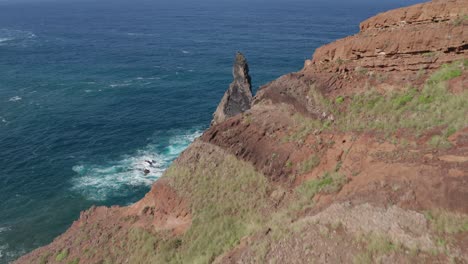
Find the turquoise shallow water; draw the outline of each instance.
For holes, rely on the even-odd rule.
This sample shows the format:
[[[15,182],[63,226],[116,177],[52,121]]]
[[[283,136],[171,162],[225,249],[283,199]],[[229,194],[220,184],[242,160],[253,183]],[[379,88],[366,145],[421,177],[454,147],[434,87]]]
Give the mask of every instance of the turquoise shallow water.
[[[126,205],[139,200],[178,154],[208,126],[213,111],[231,81],[231,67],[236,50],[243,51],[249,61],[253,83],[257,87],[286,73],[299,70],[316,47],[358,31],[358,22],[378,12],[418,2],[414,0],[353,1],[326,0],[310,1],[173,1],[169,3],[157,1],[66,1],[48,2],[37,0],[29,2],[0,1],[0,263],[6,263],[33,249],[46,244],[68,227],[81,211],[93,205]],[[155,160],[154,167],[147,176],[142,171],[149,166],[144,160]]]

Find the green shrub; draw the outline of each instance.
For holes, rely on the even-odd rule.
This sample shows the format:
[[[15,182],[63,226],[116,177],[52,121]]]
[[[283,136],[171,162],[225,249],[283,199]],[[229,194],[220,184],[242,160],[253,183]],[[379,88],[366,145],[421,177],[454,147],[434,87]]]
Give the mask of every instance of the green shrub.
[[[68,257],[69,251],[68,249],[64,249],[58,253],[55,258],[55,259],[57,262],[61,262],[62,261]]]
[[[414,89],[410,89],[409,91],[400,95],[396,95],[393,100],[393,102],[396,107],[395,107],[396,109],[400,108],[413,100],[414,96],[415,95],[417,91]]]
[[[344,101],[344,97],[340,96],[338,96],[335,100],[336,103],[339,104],[343,103]]]
[[[310,180],[305,182],[298,187],[296,191],[304,198],[308,200],[312,199],[318,192],[331,193],[338,192],[347,182],[347,178],[341,174],[336,172],[330,173],[326,172],[321,178],[317,179]]]
[[[452,146],[450,142],[444,137],[439,135],[434,135],[428,143],[431,147],[436,148],[449,148]]]

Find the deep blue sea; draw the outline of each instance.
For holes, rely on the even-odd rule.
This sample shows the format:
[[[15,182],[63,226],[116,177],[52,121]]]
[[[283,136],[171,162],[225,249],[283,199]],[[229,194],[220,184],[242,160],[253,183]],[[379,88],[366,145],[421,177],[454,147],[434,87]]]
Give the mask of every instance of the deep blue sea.
[[[7,263],[36,248],[51,242],[53,238],[66,230],[82,211],[93,205],[128,205],[142,198],[150,186],[189,143],[208,127],[214,110],[231,81],[231,68],[236,51],[242,51],[248,59],[255,88],[284,74],[301,69],[305,59],[310,58],[316,47],[357,32],[359,22],[378,12],[419,2],[415,0],[307,0],[179,1],[141,0],[49,1],[0,1],[0,263]],[[155,160],[155,166],[147,176],[141,171],[148,167],[144,160]]]

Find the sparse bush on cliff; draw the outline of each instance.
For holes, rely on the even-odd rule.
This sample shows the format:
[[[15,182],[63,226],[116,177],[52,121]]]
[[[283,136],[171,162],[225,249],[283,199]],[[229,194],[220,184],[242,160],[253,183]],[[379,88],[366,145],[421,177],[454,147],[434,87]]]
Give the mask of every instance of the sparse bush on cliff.
[[[313,199],[315,195],[321,192],[326,193],[334,193],[340,191],[343,186],[347,183],[347,178],[343,175],[337,172],[326,172],[322,177],[318,179],[314,179],[306,181],[296,189],[296,192],[300,197],[298,204],[298,209],[308,206],[313,205],[312,199]]]
[[[68,249],[64,249],[58,253],[55,258],[56,261],[59,262],[60,262],[64,260],[68,257],[69,251]]]
[[[447,148],[451,147],[451,143],[448,141],[446,137],[440,135],[436,135],[432,137],[428,143],[429,145],[430,146],[434,148]]]
[[[282,141],[285,142],[296,142],[303,143],[307,136],[312,133],[316,130],[318,130],[322,129],[324,125],[320,120],[310,119],[296,113],[295,115],[294,113],[293,119],[295,123],[294,127],[298,128],[290,134],[284,137]]]

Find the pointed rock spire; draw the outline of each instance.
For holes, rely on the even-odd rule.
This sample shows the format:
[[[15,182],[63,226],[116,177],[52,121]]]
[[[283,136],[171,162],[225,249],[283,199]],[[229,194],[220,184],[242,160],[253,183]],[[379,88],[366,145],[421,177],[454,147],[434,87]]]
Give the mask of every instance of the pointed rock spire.
[[[250,109],[253,96],[252,97],[251,78],[249,74],[249,69],[247,61],[243,54],[239,52],[237,52],[233,68],[233,81],[224,95],[213,116],[213,119],[210,125],[214,125],[222,122],[228,118],[236,115]]]

